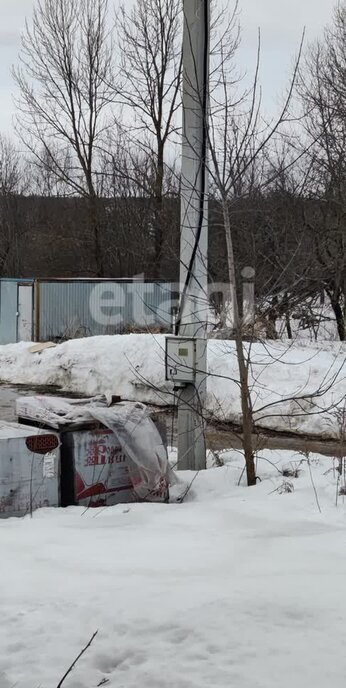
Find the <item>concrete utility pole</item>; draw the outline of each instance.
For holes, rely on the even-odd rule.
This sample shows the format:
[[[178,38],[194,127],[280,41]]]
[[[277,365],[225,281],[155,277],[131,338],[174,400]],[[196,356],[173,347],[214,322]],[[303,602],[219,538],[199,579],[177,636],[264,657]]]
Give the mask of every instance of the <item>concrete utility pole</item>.
[[[208,249],[208,208],[207,135],[209,68],[209,22],[210,0],[184,0],[183,69],[183,117],[181,203],[180,292],[180,310],[176,326],[176,335],[197,337],[196,360],[196,375],[195,384],[189,384],[180,390],[178,404],[178,468],[197,470],[206,468],[206,454],[203,419],[200,411],[204,404],[206,392],[206,330],[208,307],[207,255]]]

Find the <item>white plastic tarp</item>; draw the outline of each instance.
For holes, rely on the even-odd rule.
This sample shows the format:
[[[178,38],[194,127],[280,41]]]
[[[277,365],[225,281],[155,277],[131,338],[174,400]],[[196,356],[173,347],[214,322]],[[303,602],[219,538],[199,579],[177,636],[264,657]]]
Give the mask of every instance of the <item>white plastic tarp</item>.
[[[73,399],[62,397],[36,395],[30,396],[18,397],[16,401],[16,413],[18,418],[36,422],[54,429],[62,429],[67,426],[88,425],[92,419],[88,412],[88,408],[95,405],[106,408],[108,404],[106,396],[98,396],[87,399]]]
[[[16,405],[17,416],[20,418],[37,422],[53,428],[59,428],[61,432],[67,428],[71,429],[97,421],[113,431],[127,458],[128,469],[135,492],[139,499],[154,499],[167,493],[170,472],[166,448],[159,432],[151,418],[147,409],[143,404],[134,402],[121,402],[108,408],[106,397],[96,397],[88,400],[82,399],[72,400],[65,398],[42,396],[18,398]]]
[[[120,404],[109,408],[104,408],[92,405],[87,409],[93,418],[112,430],[128,459],[127,465],[134,489],[139,499],[148,499],[166,494],[169,480],[169,467],[166,448],[155,425],[149,416],[144,405],[137,403]]]

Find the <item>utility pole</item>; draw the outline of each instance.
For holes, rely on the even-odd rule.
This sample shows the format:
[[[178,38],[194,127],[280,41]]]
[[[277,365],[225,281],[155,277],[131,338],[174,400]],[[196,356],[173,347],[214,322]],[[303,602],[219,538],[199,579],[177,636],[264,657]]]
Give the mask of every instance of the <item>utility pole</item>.
[[[181,186],[181,235],[180,258],[180,307],[175,330],[176,335],[196,338],[196,372],[194,384],[188,384],[179,390],[178,405],[178,469],[200,470],[206,467],[206,452],[203,420],[202,415],[206,393],[206,331],[208,308],[207,254],[208,250],[208,182],[207,161],[208,139],[207,133],[209,104],[208,99],[209,75],[209,26],[210,0],[183,0],[184,9],[183,60],[183,120]]]

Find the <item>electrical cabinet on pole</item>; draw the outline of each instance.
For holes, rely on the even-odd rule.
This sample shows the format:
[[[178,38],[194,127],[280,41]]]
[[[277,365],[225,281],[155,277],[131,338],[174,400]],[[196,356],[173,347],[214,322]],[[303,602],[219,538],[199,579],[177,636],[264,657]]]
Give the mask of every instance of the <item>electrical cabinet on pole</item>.
[[[202,412],[206,393],[206,329],[208,309],[207,255],[208,249],[208,173],[207,162],[208,140],[207,130],[208,124],[208,114],[210,7],[210,0],[184,0],[183,67],[183,119],[181,185],[181,236],[180,259],[180,304],[175,333],[178,338],[194,338],[194,378],[178,388],[178,468],[197,470],[206,468],[206,454],[203,416]],[[188,351],[188,347],[180,346],[179,351]]]

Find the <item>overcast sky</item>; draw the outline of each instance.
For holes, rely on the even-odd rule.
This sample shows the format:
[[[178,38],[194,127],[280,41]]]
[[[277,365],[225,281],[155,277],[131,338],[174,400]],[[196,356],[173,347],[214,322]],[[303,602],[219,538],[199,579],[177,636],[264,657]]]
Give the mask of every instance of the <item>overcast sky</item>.
[[[242,47],[240,55],[246,69],[250,71],[254,64],[257,46],[257,27],[261,28],[262,37],[261,66],[261,82],[263,89],[263,99],[267,110],[274,111],[275,102],[287,83],[293,59],[297,51],[303,28],[306,25],[307,39],[311,40],[320,35],[324,26],[330,19],[336,0],[240,0],[241,20],[243,35]],[[14,88],[10,71],[12,65],[16,62],[19,48],[20,36],[26,18],[30,20],[34,0],[0,0],[0,132],[10,134],[12,129],[12,121],[15,110],[12,99]]]

